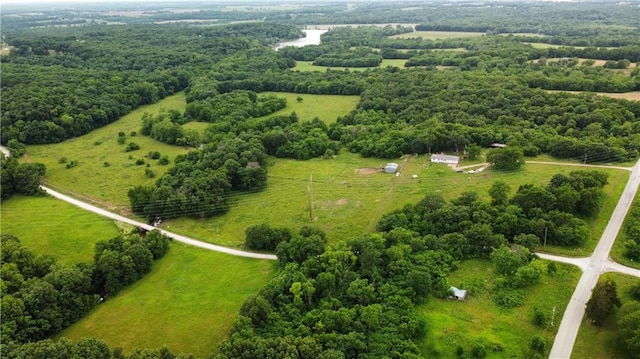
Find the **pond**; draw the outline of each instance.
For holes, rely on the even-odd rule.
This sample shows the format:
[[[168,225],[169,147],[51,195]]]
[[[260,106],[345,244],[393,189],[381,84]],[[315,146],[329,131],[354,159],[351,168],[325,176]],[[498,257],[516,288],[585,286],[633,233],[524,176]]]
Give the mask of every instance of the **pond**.
[[[291,41],[277,43],[274,47],[277,50],[284,47],[289,46],[302,47],[308,45],[317,45],[321,43],[320,36],[328,30],[318,30],[314,29],[312,30],[301,30],[307,35],[305,37]]]

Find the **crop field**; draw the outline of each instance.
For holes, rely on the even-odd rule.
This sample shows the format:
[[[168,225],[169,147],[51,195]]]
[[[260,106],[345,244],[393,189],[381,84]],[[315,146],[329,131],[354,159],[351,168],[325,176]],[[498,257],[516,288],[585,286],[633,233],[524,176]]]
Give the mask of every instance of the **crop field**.
[[[631,358],[619,342],[617,336],[618,331],[616,309],[615,314],[611,315],[601,327],[592,325],[586,317],[582,321],[572,353],[572,358],[593,359],[606,359],[610,358],[623,359]],[[640,282],[640,278],[617,273],[605,273],[600,277],[599,282],[610,279],[616,282],[618,296],[623,304],[633,299],[628,295],[628,291],[631,286]]]
[[[72,265],[82,262],[88,263],[93,260],[94,244],[101,240],[107,240],[117,236],[120,232],[117,226],[113,221],[84,210],[62,201],[49,197],[32,197],[16,196],[2,202],[1,210],[0,233],[15,235],[27,249],[38,255],[47,254],[53,256],[60,265]]]
[[[465,38],[482,36],[487,34],[480,32],[466,32],[444,31],[414,31],[416,32],[407,33],[391,36],[389,38],[401,38],[405,39],[410,38],[421,38],[426,40],[439,39]]]
[[[475,191],[488,200],[488,191],[493,181],[502,180],[510,184],[513,194],[519,185],[527,183],[546,184],[553,175],[577,170],[581,167],[527,164],[522,171],[500,172],[491,170],[476,174],[460,174],[444,165],[430,164],[428,156],[407,156],[401,160],[396,160],[400,165],[400,176],[381,173],[380,169],[389,161],[375,158],[364,158],[344,150],[332,160],[318,159],[303,161],[275,159],[269,168],[268,188],[256,193],[239,193],[233,195],[229,212],[221,216],[204,220],[188,218],[165,221],[165,228],[213,243],[236,247],[242,247],[246,227],[265,222],[295,228],[312,224],[328,232],[330,241],[341,241],[373,231],[379,218],[385,213],[419,201],[428,193],[440,193],[447,199],[453,199],[465,191]],[[601,169],[610,175],[610,184],[605,189],[605,206],[592,225],[592,238],[583,248],[563,249],[547,247],[546,251],[577,255],[583,255],[594,248],[626,183],[629,172],[611,169]],[[307,190],[312,176],[313,215],[309,210],[309,196]]]
[[[114,297],[107,300],[78,322],[59,334],[56,338],[66,337],[74,339],[90,336],[103,340],[112,347],[121,346],[127,354],[136,348],[159,348],[165,345],[174,353],[190,353],[200,358],[206,357],[216,350],[221,341],[226,338],[243,301],[269,281],[276,271],[276,263],[271,261],[240,258],[188,246],[174,242],[166,256],[154,264],[152,272]]]
[[[462,346],[467,357],[471,357],[471,347],[477,343],[483,343],[487,348],[487,358],[497,358],[524,357],[534,336],[539,335],[546,339],[548,353],[563,313],[581,274],[580,270],[575,267],[557,263],[557,273],[552,275],[546,274],[541,278],[541,282],[527,290],[526,302],[523,306],[512,309],[504,309],[496,305],[491,298],[491,289],[495,277],[492,264],[485,260],[469,260],[461,263],[458,270],[449,275],[449,283],[453,286],[469,290],[466,301],[433,298],[419,308],[426,321],[427,333],[425,339],[418,344],[424,357],[457,358],[456,349],[458,345]],[[534,308],[538,308],[546,312],[551,320],[554,307],[553,326],[549,325],[545,328],[540,328],[533,323]]]

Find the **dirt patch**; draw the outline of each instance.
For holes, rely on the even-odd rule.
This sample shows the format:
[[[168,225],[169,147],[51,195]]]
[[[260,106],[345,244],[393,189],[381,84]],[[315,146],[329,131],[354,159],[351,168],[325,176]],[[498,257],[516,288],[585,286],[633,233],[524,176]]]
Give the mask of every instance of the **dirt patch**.
[[[360,174],[366,175],[370,175],[379,172],[379,169],[373,168],[360,168],[356,171]]]
[[[347,203],[347,200],[344,198],[340,198],[337,202],[336,200],[336,205],[343,205]]]

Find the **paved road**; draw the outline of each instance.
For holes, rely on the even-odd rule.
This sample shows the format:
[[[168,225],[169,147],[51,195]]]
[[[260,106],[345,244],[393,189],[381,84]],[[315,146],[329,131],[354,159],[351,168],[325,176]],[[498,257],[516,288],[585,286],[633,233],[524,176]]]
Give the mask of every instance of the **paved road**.
[[[543,259],[574,265],[578,267],[583,271],[585,271],[589,263],[590,259],[589,257],[583,257],[577,258],[560,256],[543,253],[536,252],[537,256]]]
[[[219,246],[204,242],[185,236],[177,234],[161,229],[158,230],[164,234],[172,238],[177,241],[190,245],[206,249],[243,257],[262,259],[275,260],[278,258],[275,255],[250,252]],[[109,218],[149,230],[158,229],[154,227],[145,223],[139,222],[131,219],[108,211],[70,197],[53,190],[45,186],[40,186],[43,190],[53,197],[60,199],[84,209]]]
[[[168,236],[179,242],[209,250],[220,252],[237,256],[260,259],[274,260],[278,259],[275,255],[249,252],[235,249],[211,244],[204,242],[185,236],[177,234],[161,229],[159,229],[163,234]],[[158,229],[145,223],[139,222],[97,207],[60,193],[52,189],[45,186],[40,186],[45,192],[52,196],[77,206],[81,208],[95,213],[121,222],[130,224],[148,230]],[[5,146],[0,146],[0,151],[7,156],[11,155]]]
[[[589,299],[600,274],[612,268],[608,256],[619,231],[640,184],[640,159],[633,168],[628,182],[596,248],[591,256],[566,309],[561,322],[550,353],[550,359],[565,359],[570,358],[577,334],[585,312],[586,303]]]

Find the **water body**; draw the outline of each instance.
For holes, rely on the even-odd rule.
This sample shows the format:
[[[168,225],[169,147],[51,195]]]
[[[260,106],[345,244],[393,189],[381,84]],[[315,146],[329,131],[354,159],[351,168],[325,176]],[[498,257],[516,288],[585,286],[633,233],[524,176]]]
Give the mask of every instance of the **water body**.
[[[289,46],[302,47],[308,45],[319,45],[321,42],[320,36],[329,30],[321,30],[311,29],[309,30],[302,30],[306,35],[306,37],[298,39],[291,41],[281,42],[276,44],[274,48],[277,50],[284,47]]]

